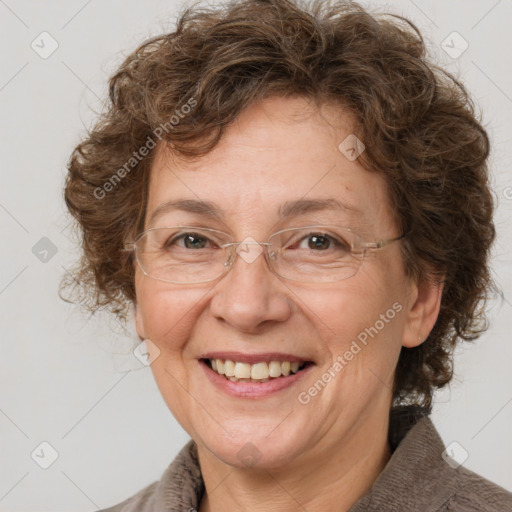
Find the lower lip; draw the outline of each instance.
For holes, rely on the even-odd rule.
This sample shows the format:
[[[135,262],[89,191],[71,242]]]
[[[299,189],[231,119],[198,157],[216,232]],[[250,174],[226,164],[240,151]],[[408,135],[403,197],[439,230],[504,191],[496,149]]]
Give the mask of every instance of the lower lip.
[[[287,377],[276,378],[263,383],[239,382],[234,382],[220,375],[209,367],[206,362],[200,360],[199,363],[212,383],[222,391],[231,396],[243,398],[263,398],[269,396],[294,385],[300,381],[312,369],[314,365],[310,364],[300,371]]]

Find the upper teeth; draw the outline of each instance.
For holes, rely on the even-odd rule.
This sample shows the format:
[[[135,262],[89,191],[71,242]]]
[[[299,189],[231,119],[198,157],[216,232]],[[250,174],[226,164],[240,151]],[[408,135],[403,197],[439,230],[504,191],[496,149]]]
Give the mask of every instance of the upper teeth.
[[[209,359],[212,369],[218,373],[227,377],[234,377],[238,379],[267,379],[271,377],[289,376],[291,371],[291,373],[297,373],[301,364],[300,362],[276,361],[271,361],[270,363],[262,362],[252,364],[241,362],[236,362],[231,360]]]

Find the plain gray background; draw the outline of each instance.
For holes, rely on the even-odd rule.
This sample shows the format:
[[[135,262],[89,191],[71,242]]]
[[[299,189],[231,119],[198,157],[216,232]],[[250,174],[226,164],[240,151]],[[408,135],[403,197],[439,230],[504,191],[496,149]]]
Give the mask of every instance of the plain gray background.
[[[68,155],[102,108],[107,79],[125,56],[147,37],[172,29],[180,2],[168,1],[100,0],[44,1],[0,0],[2,64],[0,73],[1,155],[0,219],[2,232],[0,291],[2,322],[0,409],[1,448],[0,509],[5,512],[90,511],[119,503],[159,477],[189,437],[168,412],[148,368],[143,367],[130,352],[139,341],[132,330],[125,334],[115,320],[105,315],[91,318],[59,299],[57,292],[60,277],[78,256],[62,200],[62,187]],[[512,132],[512,81],[510,55],[512,7],[511,1],[404,0],[393,2],[362,2],[364,6],[405,15],[418,25],[429,42],[432,58],[460,76],[481,109],[494,146],[491,161],[498,204],[496,220],[498,239],[494,249],[493,272],[506,298],[490,304],[491,327],[485,337],[457,352],[456,376],[450,389],[438,394],[433,419],[447,445],[455,441],[469,453],[464,465],[512,491],[512,345],[510,341],[512,309],[512,239],[509,225],[512,214],[511,136]],[[39,443],[48,442],[59,455],[49,469],[43,469],[32,459],[51,457],[51,449]],[[463,44],[456,31],[469,45],[461,55],[453,56]],[[44,59],[39,54],[50,51],[54,39],[59,47]]]

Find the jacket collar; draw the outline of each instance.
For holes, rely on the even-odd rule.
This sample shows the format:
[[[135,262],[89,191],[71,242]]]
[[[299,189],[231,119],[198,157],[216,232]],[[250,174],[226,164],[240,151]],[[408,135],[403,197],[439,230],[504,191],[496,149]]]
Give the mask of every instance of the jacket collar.
[[[428,498],[428,510],[437,510],[453,491],[455,481],[442,457],[444,445],[429,417],[430,410],[422,407],[410,405],[391,408],[390,415],[389,439],[392,455],[385,467],[371,487],[351,508],[349,512],[356,512],[410,510],[418,510],[419,500],[436,495],[435,501],[439,501],[439,507]],[[204,485],[198,460],[197,445],[191,439],[181,450],[165,472],[160,481],[156,483],[143,508],[137,508],[137,511],[150,512],[169,510],[184,512],[198,509],[204,490]]]

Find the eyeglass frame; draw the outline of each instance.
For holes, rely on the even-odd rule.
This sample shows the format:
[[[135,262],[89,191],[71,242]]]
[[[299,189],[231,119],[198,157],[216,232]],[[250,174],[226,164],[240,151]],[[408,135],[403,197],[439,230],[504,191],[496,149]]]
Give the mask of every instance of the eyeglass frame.
[[[200,284],[214,281],[227,274],[233,266],[236,252],[234,246],[245,245],[254,245],[265,246],[263,252],[267,265],[271,272],[280,277],[291,281],[307,283],[317,283],[323,281],[305,281],[289,278],[278,273],[270,262],[270,256],[268,250],[268,246],[276,245],[268,242],[249,241],[229,242],[218,247],[223,249],[230,248],[227,259],[224,263],[225,270],[215,277],[207,280],[197,281],[173,281],[155,277],[148,274],[141,263],[137,250],[137,241],[149,232],[154,230],[178,228],[183,229],[209,231],[217,232],[229,236],[229,234],[225,232],[211,228],[195,226],[162,226],[158,227],[149,228],[137,235],[133,242],[125,242],[123,251],[128,252],[134,252],[136,261],[145,276],[163,282],[174,284]],[[334,281],[325,281],[328,282],[339,282],[355,276],[361,267],[368,248],[378,250],[396,241],[404,239],[408,234],[406,231],[399,236],[372,242],[366,242],[362,243],[362,255],[361,260],[356,272],[351,276]],[[321,228],[336,227],[350,232],[363,240],[363,237],[358,233],[350,228],[342,226],[329,224],[331,225],[309,225],[283,229],[271,234],[267,240],[283,232],[308,228]]]

